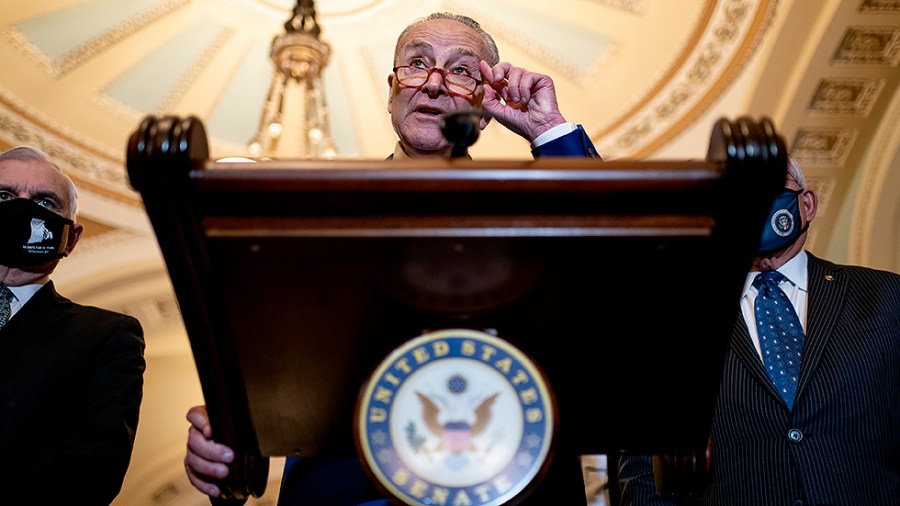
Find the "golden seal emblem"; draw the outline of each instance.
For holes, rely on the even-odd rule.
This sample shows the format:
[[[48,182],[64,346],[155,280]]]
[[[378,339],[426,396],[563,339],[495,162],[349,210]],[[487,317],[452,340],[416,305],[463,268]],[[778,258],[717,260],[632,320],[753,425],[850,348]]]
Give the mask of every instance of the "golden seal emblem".
[[[505,340],[485,332],[467,329],[445,329],[426,333],[403,344],[382,361],[363,388],[357,404],[356,440],[361,458],[369,473],[386,493],[408,505],[462,504],[469,505],[500,505],[526,493],[534,480],[548,463],[555,426],[555,401],[542,372],[523,352]]]

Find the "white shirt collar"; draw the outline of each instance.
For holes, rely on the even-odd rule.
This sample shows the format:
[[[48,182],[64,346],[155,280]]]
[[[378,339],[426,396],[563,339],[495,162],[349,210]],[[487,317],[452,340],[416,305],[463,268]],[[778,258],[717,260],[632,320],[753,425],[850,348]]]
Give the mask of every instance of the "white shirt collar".
[[[17,308],[23,305],[42,287],[49,282],[49,277],[47,275],[33,283],[20,286],[8,286],[8,287],[15,297],[12,303],[13,312],[14,314]]]
[[[801,250],[800,252],[779,268],[777,270],[790,282],[804,292],[807,292],[808,278],[808,272],[807,268],[808,262],[808,257],[805,250]],[[750,289],[753,281],[760,271],[750,271],[746,276],[743,292],[745,296]]]

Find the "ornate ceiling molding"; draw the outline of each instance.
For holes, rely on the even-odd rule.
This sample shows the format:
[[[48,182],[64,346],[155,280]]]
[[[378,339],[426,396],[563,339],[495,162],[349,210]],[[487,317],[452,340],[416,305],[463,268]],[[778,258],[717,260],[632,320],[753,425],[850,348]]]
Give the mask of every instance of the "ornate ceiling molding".
[[[117,154],[98,146],[86,137],[69,129],[15,98],[10,96],[4,88],[0,87],[0,141],[7,146],[30,145],[39,148],[48,154],[73,178],[82,190],[94,191],[102,195],[115,198],[131,204],[139,204],[139,200],[128,184],[121,163],[117,158]]]
[[[15,26],[10,25],[0,29],[0,37],[7,39],[12,46],[16,47],[39,68],[53,78],[58,78],[102,51],[132,34],[136,30],[140,29],[165,16],[169,13],[190,3],[190,0],[167,0],[154,5],[150,8],[131,17],[101,33],[95,35],[85,42],[75,47],[58,57],[52,58],[26,38]]]
[[[680,63],[661,80],[660,87],[607,131],[598,134],[600,152],[609,158],[630,157],[644,157],[667,142],[702,115],[744,69],[760,42],[770,24],[776,1],[724,0],[712,3],[707,22],[701,25],[702,31]]]

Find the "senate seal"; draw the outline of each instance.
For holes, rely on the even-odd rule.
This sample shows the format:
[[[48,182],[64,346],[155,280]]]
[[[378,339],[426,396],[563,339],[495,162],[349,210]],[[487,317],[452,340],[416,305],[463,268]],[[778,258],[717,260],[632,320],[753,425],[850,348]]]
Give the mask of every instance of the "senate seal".
[[[555,428],[555,406],[552,394],[542,373],[531,360],[509,342],[484,332],[465,329],[447,329],[427,333],[405,343],[383,360],[362,390],[358,401],[355,428],[360,455],[370,474],[388,494],[408,505],[499,505],[527,492],[534,479],[549,463],[549,454]]]

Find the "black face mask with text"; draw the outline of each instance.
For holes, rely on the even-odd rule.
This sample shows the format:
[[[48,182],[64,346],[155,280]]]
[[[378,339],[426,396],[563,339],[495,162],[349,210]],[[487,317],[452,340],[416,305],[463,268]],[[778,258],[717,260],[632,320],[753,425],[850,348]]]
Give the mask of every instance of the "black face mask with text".
[[[0,264],[10,267],[25,267],[39,265],[59,259],[67,255],[66,248],[74,222],[55,213],[27,199],[19,198],[0,203]]]

